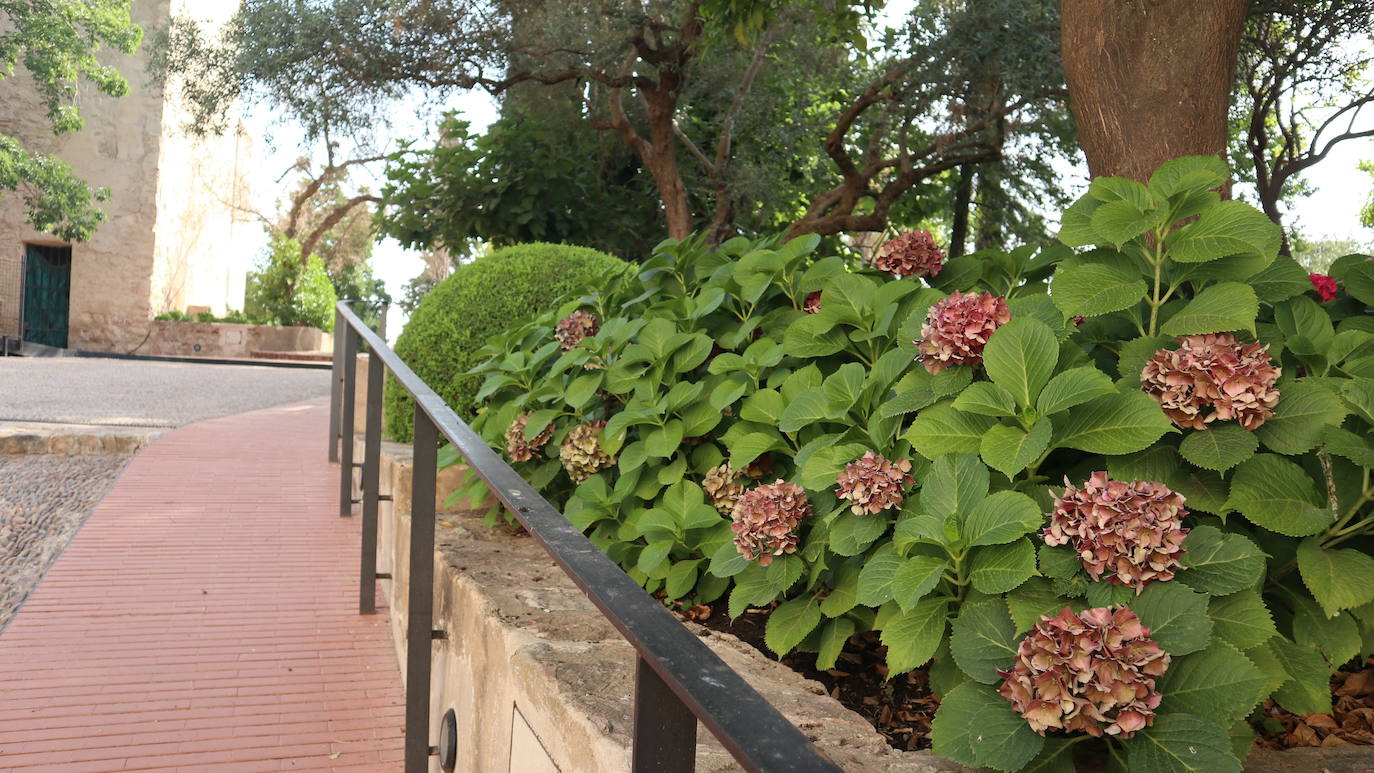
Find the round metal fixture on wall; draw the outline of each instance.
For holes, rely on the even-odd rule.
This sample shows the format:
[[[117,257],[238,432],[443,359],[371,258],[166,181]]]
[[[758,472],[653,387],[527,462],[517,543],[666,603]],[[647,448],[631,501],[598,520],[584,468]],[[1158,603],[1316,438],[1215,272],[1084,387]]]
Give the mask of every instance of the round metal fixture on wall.
[[[443,716],[440,725],[438,746],[440,767],[446,773],[453,773],[456,767],[457,733],[456,714],[451,707]]]

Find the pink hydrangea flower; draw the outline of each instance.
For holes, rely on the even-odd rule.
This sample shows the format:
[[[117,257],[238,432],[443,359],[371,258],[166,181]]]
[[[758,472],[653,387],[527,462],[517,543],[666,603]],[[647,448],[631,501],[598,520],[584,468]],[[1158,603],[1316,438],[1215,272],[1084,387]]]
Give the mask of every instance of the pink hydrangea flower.
[[[1279,398],[1279,390],[1274,387],[1282,371],[1271,363],[1267,344],[1239,342],[1231,333],[1181,336],[1177,350],[1159,350],[1146,364],[1141,374],[1142,390],[1156,399],[1167,416],[1181,428],[1204,429],[1213,421],[1236,421],[1247,430],[1257,429],[1271,416]]]
[[[1106,735],[1126,739],[1151,724],[1162,696],[1156,689],[1156,679],[1165,673],[1172,658],[1151,639],[1149,630],[1128,607],[1088,609],[1077,615],[1065,607],[1057,616],[1044,615],[1019,644],[1016,661],[1010,670],[996,672],[1004,679],[999,691],[1041,736],[1048,730],[1086,733],[1097,738]]]
[[[1055,501],[1050,524],[1042,533],[1047,545],[1070,545],[1078,555],[1088,573],[1096,580],[1106,577],[1106,582],[1135,588],[1138,594],[1148,583],[1173,579],[1183,551],[1182,544],[1190,530],[1182,527],[1182,518],[1189,513],[1184,507],[1185,498],[1161,483],[1140,481],[1126,482],[1109,479],[1107,471],[1094,473],[1080,490],[1065,480],[1066,489]]]
[[[572,349],[584,338],[596,335],[599,330],[599,324],[595,315],[586,311],[578,310],[558,322],[554,334],[562,349],[566,351]]]
[[[916,276],[933,277],[941,271],[946,256],[936,243],[931,233],[927,230],[920,231],[906,231],[885,243],[878,251],[873,260],[874,267],[898,277]]]
[[[982,362],[982,353],[988,339],[996,329],[1010,320],[1011,316],[1005,298],[987,293],[963,293],[955,292],[934,304],[929,311],[922,332],[922,338],[915,341],[918,347],[920,360],[929,373],[936,374],[950,367],[964,364],[976,365]]]
[[[911,462],[905,459],[894,462],[869,450],[860,459],[848,464],[837,477],[839,499],[852,502],[851,509],[854,514],[874,514],[900,506],[903,500],[903,486],[912,484],[915,480],[910,474]]]
[[[552,422],[532,440],[526,442],[524,434],[531,413],[521,413],[508,428],[505,434],[508,456],[512,461],[521,462],[528,461],[533,458],[535,451],[549,442],[556,427]]]
[[[768,566],[776,556],[795,552],[798,544],[797,530],[802,520],[812,515],[812,509],[801,486],[778,479],[774,484],[761,485],[747,492],[738,500],[732,513],[734,542],[740,554],[748,560],[757,560],[761,566]]]

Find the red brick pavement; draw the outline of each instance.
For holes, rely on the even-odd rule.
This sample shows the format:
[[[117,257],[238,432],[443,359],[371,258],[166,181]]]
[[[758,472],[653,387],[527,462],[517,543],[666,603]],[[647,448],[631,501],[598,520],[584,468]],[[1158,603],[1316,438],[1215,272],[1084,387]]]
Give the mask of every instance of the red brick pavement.
[[[197,423],[172,431],[140,452],[5,631],[0,632],[0,771],[74,773],[146,770],[216,773],[293,770],[396,771],[402,759],[403,693],[384,608],[375,617],[356,614],[359,519],[337,516],[337,467],[326,463],[327,401],[322,399]]]

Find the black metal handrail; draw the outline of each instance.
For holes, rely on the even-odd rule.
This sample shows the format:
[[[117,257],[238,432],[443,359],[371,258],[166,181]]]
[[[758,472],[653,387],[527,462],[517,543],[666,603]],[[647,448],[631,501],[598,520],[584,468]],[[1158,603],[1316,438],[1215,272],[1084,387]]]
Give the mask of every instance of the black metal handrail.
[[[695,769],[696,724],[699,719],[747,771],[839,772],[839,768],[819,752],[801,732],[589,540],[499,456],[342,301],[337,305],[330,428],[330,461],[341,461],[340,515],[350,515],[353,502],[362,502],[363,528],[360,583],[360,612],[375,612],[377,507],[380,466],[382,378],[387,370],[414,399],[414,424],[408,600],[405,773],[424,773],[437,749],[429,744],[431,641],[445,634],[432,628],[433,568],[437,450],[440,437],[448,439],[494,494],[637,651],[631,773],[689,773]],[[360,338],[369,351],[363,463],[353,463],[353,410],[356,387],[356,354]],[[352,499],[353,467],[362,467],[362,497]]]

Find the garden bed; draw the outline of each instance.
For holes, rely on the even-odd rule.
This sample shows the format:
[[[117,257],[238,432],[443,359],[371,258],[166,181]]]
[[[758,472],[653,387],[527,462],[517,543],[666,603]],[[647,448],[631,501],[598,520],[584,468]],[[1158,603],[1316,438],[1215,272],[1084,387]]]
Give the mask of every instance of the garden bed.
[[[464,745],[488,763],[483,769],[501,770],[512,751],[511,704],[563,770],[621,770],[628,751],[633,668],[631,651],[593,606],[531,538],[510,528],[484,526],[480,515],[449,510],[441,518],[436,555],[436,626],[450,630],[450,638],[436,652],[437,705],[459,707],[472,721],[459,720]],[[919,668],[895,683],[886,683],[881,648],[870,636],[845,648],[835,674],[814,669],[814,654],[794,653],[779,663],[761,644],[765,613],[751,610],[732,622],[717,604],[682,609],[685,624],[700,632],[713,649],[849,773],[949,773],[967,770],[922,750],[929,737],[908,727],[923,728],[933,707],[923,686],[924,670]],[[381,571],[393,570],[395,580],[381,585],[388,597],[400,655],[406,612],[405,546],[409,528],[410,446],[384,442],[382,490],[394,492],[394,501],[381,503]],[[1359,746],[1276,749],[1259,745],[1245,761],[1245,773],[1347,773],[1374,770],[1374,750]],[[738,770],[704,729],[700,736],[698,770],[714,772]],[[446,499],[458,470],[441,472],[437,498]],[[569,732],[577,735],[577,743],[559,743]]]
[[[930,690],[926,668],[918,668],[889,680],[885,648],[874,633],[868,632],[854,636],[843,648],[835,668],[818,670],[814,653],[792,652],[780,661],[806,679],[824,684],[829,696],[868,721],[892,748],[905,752],[930,749],[930,725],[940,701]],[[1339,757],[1313,769],[1333,772],[1374,770],[1374,748],[1362,752],[1355,748],[1374,746],[1374,658],[1349,663],[1330,678],[1335,711],[1331,714],[1293,715],[1269,700],[1250,722],[1258,736],[1246,770],[1270,771],[1279,760],[1285,769],[1301,770],[1308,752],[1290,753],[1305,748],[1343,749]],[[774,657],[764,642],[768,609],[751,609],[732,621],[725,603],[676,608],[682,619],[735,637],[769,657]],[[1080,760],[1080,769],[1101,769],[1090,759]]]

